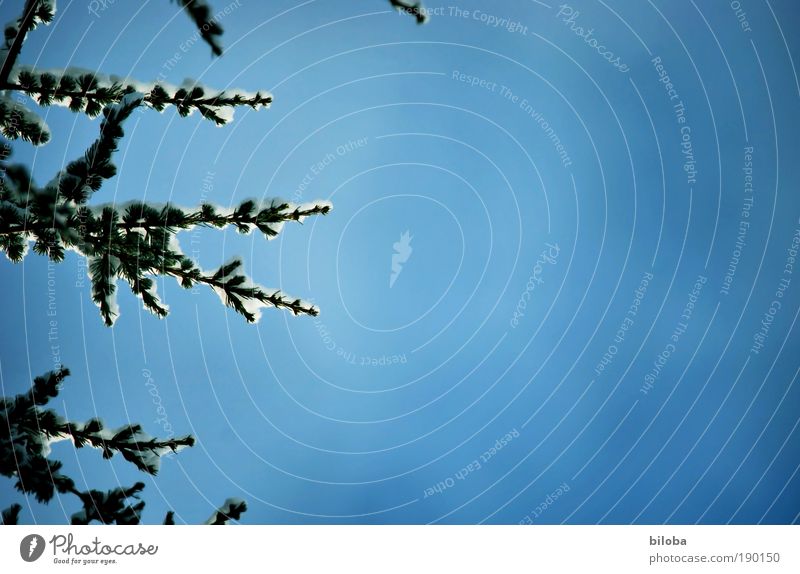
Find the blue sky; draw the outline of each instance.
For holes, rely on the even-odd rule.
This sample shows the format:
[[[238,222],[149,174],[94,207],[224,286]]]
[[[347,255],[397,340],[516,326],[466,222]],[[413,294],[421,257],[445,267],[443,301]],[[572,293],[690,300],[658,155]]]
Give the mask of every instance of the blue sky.
[[[55,22],[29,36],[21,61],[40,68],[82,67],[147,81],[194,79],[214,88],[269,89],[275,97],[270,110],[237,111],[234,121],[221,129],[196,117],[144,110],[130,119],[116,160],[120,171],[93,199],[99,203],[136,199],[192,205],[208,200],[226,206],[249,197],[333,201],[331,215],[286,228],[277,240],[213,230],[181,235],[182,247],[208,269],[240,254],[257,282],[315,302],[323,311],[316,320],[267,309],[259,325],[248,325],[208,292],[184,292],[171,279],[158,285],[171,314],[163,321],[148,314],[121,284],[121,315],[112,330],[103,326],[74,253],[58,266],[32,254],[18,265],[0,261],[5,318],[0,357],[3,395],[27,390],[31,378],[61,361],[73,371],[55,406],[76,421],[100,415],[110,426],[139,421],[153,435],[193,433],[199,445],[164,462],[160,475],[150,480],[122,461],[60,443],[53,451],[76,481],[97,489],[146,480],[144,522],[160,522],[168,508],[183,522],[198,523],[230,495],[248,500],[244,523],[695,523],[791,523],[800,511],[797,360],[798,285],[789,250],[800,226],[797,154],[800,87],[796,76],[798,7],[791,1],[743,1],[745,28],[728,2],[459,2],[459,8],[428,2],[433,18],[423,27],[378,0],[293,2],[240,0],[223,19],[225,54],[214,60],[187,18],[167,2],[115,3],[92,15],[84,2],[61,1]],[[54,135],[42,148],[15,143],[15,154],[42,184],[95,139],[99,123],[58,107],[41,110]],[[44,507],[31,501],[21,520],[62,523],[77,507],[67,496]],[[393,246],[409,231],[411,251],[391,287]],[[22,499],[7,480],[0,483],[2,507]],[[763,348],[753,349],[766,312],[771,320]],[[743,220],[748,223],[734,272],[729,271]],[[0,2],[4,22],[17,13],[19,1]],[[746,161],[752,164],[752,188],[745,189]],[[675,92],[660,80],[659,61]]]

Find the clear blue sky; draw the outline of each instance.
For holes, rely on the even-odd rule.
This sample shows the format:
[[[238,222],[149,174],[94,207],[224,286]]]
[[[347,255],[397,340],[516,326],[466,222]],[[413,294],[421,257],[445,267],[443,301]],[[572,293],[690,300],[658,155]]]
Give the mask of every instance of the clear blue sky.
[[[743,1],[743,24],[729,2],[612,0],[459,2],[466,13],[429,1],[434,14],[426,27],[393,12],[384,0],[241,2],[223,18],[225,54],[214,60],[187,17],[166,1],[115,2],[93,16],[83,1],[60,1],[55,22],[29,36],[21,61],[42,68],[81,67],[144,80],[193,78],[215,88],[270,89],[276,98],[270,110],[242,111],[222,129],[198,118],[145,110],[130,119],[117,160],[120,172],[93,197],[96,203],[136,199],[229,205],[248,197],[333,201],[331,215],[287,228],[276,241],[213,230],[181,235],[183,248],[208,269],[239,253],[256,281],[314,301],[323,310],[318,320],[267,309],[259,325],[247,325],[210,292],[186,293],[171,279],[158,286],[171,311],[164,321],[154,317],[120,284],[121,316],[112,330],[103,326],[75,254],[48,271],[47,259],[30,254],[21,265],[0,261],[3,328],[0,363],[4,395],[16,394],[59,359],[74,372],[54,406],[76,421],[101,416],[109,426],[139,421],[153,435],[194,433],[199,444],[164,463],[158,478],[146,478],[124,461],[59,443],[52,452],[81,486],[104,489],[146,480],[144,522],[160,522],[167,508],[188,524],[201,522],[228,496],[248,501],[244,523],[658,523],[796,523],[800,509],[798,344],[799,270],[785,268],[800,225],[798,146],[800,88],[791,59],[798,63],[798,5],[790,0]],[[54,136],[44,148],[15,144],[15,154],[42,184],[95,139],[100,122],[57,108],[42,110]],[[63,523],[77,508],[73,496],[24,507],[22,521]],[[394,246],[408,230],[411,250],[390,287]],[[5,479],[0,482],[0,507],[23,499]],[[1,1],[3,22],[17,13],[22,1]],[[755,343],[766,313],[769,327],[760,349]],[[752,188],[744,186],[746,161],[752,163]],[[783,278],[790,281],[782,297],[775,295]]]

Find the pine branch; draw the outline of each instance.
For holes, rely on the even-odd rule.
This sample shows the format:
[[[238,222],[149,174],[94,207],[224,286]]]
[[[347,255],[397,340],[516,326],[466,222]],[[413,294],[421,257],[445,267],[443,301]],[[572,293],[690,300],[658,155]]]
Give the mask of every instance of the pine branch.
[[[112,178],[116,173],[116,166],[111,162],[113,154],[117,151],[119,141],[124,135],[122,124],[142,102],[141,94],[129,93],[116,104],[103,110],[104,119],[101,124],[99,138],[88,148],[83,157],[68,164],[65,170],[61,171],[47,187],[57,186],[58,194],[63,198],[78,204],[85,203],[94,192],[100,189],[103,180]]]
[[[138,482],[130,487],[120,487],[104,492],[96,490],[81,492],[73,488],[69,491],[78,497],[83,504],[83,509],[71,516],[71,524],[76,525],[86,525],[95,520],[103,524],[134,525],[139,524],[141,513],[145,506],[145,502],[141,501],[132,505],[128,503],[127,498],[133,498],[138,499],[140,493],[144,488],[144,483]]]
[[[230,214],[219,214],[216,207],[210,204],[203,204],[200,210],[189,215],[190,223],[220,228],[230,225],[236,226],[237,230],[242,233],[249,233],[253,228],[257,228],[267,237],[275,237],[279,232],[280,224],[292,221],[301,222],[307,217],[317,215],[327,215],[331,208],[329,204],[317,203],[306,207],[300,206],[292,206],[287,203],[278,203],[273,200],[269,205],[260,208],[254,200],[245,200]]]
[[[27,34],[40,23],[49,24],[54,16],[51,2],[44,0],[26,0],[22,16],[17,20],[16,25],[7,26],[4,31],[4,43],[0,55],[4,55],[3,61],[0,67],[0,89],[6,89],[6,85],[12,69],[20,53]]]
[[[57,73],[41,72],[28,68],[22,68],[14,80],[7,85],[8,89],[22,92],[36,100],[39,105],[67,104],[70,110],[85,113],[91,117],[97,116],[105,106],[119,103],[126,94],[138,91],[143,92],[142,103],[160,112],[173,105],[183,118],[197,110],[203,117],[212,121],[217,125],[224,125],[231,118],[222,112],[227,108],[246,106],[256,109],[270,106],[273,97],[268,93],[245,94],[234,91],[229,94],[223,91],[219,92],[197,85],[188,85],[178,88],[157,83],[148,89],[125,80],[113,80],[99,74],[63,70]]]
[[[195,443],[191,436],[162,440],[154,439],[144,434],[139,425],[127,425],[112,432],[105,431],[100,420],[94,419],[84,424],[67,422],[53,411],[39,408],[58,395],[62,381],[70,374],[65,368],[36,377],[29,392],[10,397],[0,397],[0,475],[18,479],[14,486],[24,494],[33,494],[37,501],[45,503],[51,500],[56,492],[76,495],[82,503],[82,509],[71,517],[72,524],[88,524],[95,521],[105,524],[139,524],[145,501],[129,502],[129,499],[138,499],[145,485],[139,481],[130,487],[103,491],[95,490],[79,491],[73,480],[61,473],[62,462],[47,459],[52,441],[67,437],[71,438],[77,449],[87,445],[102,449],[104,458],[109,458],[117,452],[136,465],[139,470],[152,474],[157,473],[159,457],[168,452],[176,452]],[[228,500],[214,523],[220,524],[229,519],[237,519],[246,508],[244,502]],[[16,524],[22,506],[15,504],[2,512],[2,524]],[[174,523],[174,514],[170,510],[165,520],[166,524]]]
[[[46,144],[50,139],[51,134],[47,125],[41,118],[26,107],[22,102],[0,95],[0,130],[5,137],[11,140],[21,139],[37,146]]]
[[[21,504],[14,503],[9,508],[2,510],[2,517],[0,520],[0,525],[14,525],[18,524],[19,513],[21,512],[22,508]]]
[[[51,398],[56,397],[59,391],[60,386],[64,379],[71,374],[68,368],[63,367],[55,371],[51,371],[35,378],[30,392],[31,396],[31,406],[43,406],[47,404]]]
[[[417,24],[425,24],[428,18],[420,1],[412,4],[406,2],[402,0],[389,0],[392,7],[399,11],[413,16],[416,18]]]
[[[153,438],[143,432],[140,425],[126,425],[112,432],[104,430],[102,422],[96,418],[84,424],[74,423],[65,420],[53,411],[40,408],[58,394],[61,382],[70,374],[66,368],[36,378],[29,392],[12,397],[3,397],[0,401],[0,475],[17,478],[16,488],[24,493],[33,493],[38,501],[46,502],[52,499],[56,491],[63,493],[74,491],[74,481],[60,473],[61,463],[47,458],[51,442],[70,437],[77,449],[87,445],[100,449],[104,458],[110,458],[118,452],[141,471],[154,475],[158,472],[160,457],[169,452],[177,452],[184,448],[194,446],[195,439],[190,436],[161,440]]]
[[[223,29],[211,12],[209,5],[203,0],[178,0],[178,2],[193,21],[197,27],[202,37],[211,48],[214,55],[219,56],[222,54],[222,48],[218,39],[223,33]]]
[[[228,498],[221,508],[214,512],[210,518],[206,522],[207,525],[226,525],[232,520],[239,520],[241,516],[247,509],[246,502],[240,499],[232,498]]]
[[[263,305],[291,310],[296,316],[301,314],[315,316],[319,315],[319,311],[314,305],[305,305],[301,300],[283,296],[279,290],[268,293],[259,286],[251,284],[245,275],[237,273],[243,263],[235,258],[231,263],[222,266],[213,274],[203,274],[197,268],[185,269],[180,267],[164,268],[163,272],[181,279],[183,287],[190,288],[196,283],[203,283],[213,288],[224,297],[225,304],[244,316],[247,321],[251,323],[257,321],[257,313],[248,309],[247,302],[257,302]]]
[[[116,430],[110,437],[108,432],[104,432],[102,422],[96,418],[83,425],[77,425],[73,423],[66,423],[44,431],[54,437],[63,436],[70,436],[77,449],[87,445],[102,450],[103,458],[110,459],[117,451],[127,460],[135,465],[139,470],[152,475],[157,475],[159,468],[159,457],[168,452],[176,453],[183,448],[194,446],[195,440],[192,435],[166,440],[160,440],[150,437],[143,432],[140,425],[128,425]]]

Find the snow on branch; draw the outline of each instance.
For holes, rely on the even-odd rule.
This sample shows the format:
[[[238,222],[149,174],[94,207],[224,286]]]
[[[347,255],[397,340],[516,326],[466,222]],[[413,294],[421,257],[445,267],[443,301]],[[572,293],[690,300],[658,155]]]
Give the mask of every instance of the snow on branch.
[[[62,368],[36,377],[29,391],[12,397],[0,397],[0,475],[16,479],[15,488],[24,494],[32,494],[39,502],[48,503],[57,493],[74,495],[81,501],[82,509],[71,516],[71,524],[88,524],[92,522],[129,525],[139,524],[145,502],[139,499],[145,485],[139,481],[129,487],[119,487],[108,490],[79,490],[73,480],[61,473],[62,465],[60,461],[49,459],[52,443],[66,439],[71,440],[77,449],[86,445],[101,450],[105,459],[118,452],[143,472],[154,475],[158,469],[159,458],[164,454],[179,451],[194,444],[194,440],[191,436],[161,440],[155,439],[144,433],[139,425],[128,424],[114,430],[105,429],[98,418],[82,424],[69,422],[51,410],[42,408],[58,395],[62,381],[69,375],[68,369]],[[237,499],[229,499],[213,518],[213,524],[223,524],[232,519],[237,521],[247,506]],[[0,525],[17,524],[22,505],[14,504],[2,511]],[[174,514],[170,510],[164,524],[174,524]]]
[[[50,140],[51,134],[49,129],[43,119],[29,109],[21,102],[5,95],[0,95],[0,130],[5,137],[12,140],[21,139],[38,146],[46,143]]]
[[[81,158],[73,161],[50,182],[47,187],[57,190],[59,195],[69,201],[79,204],[85,203],[94,192],[100,189],[103,180],[112,178],[116,173],[116,166],[111,162],[113,154],[117,151],[119,141],[124,135],[122,124],[142,102],[144,96],[137,92],[129,92],[116,103],[103,109],[104,118],[100,128],[100,134]]]
[[[247,322],[254,323],[260,321],[261,309],[265,307],[271,307],[287,309],[296,315],[304,315],[317,316],[320,312],[315,306],[300,299],[293,298],[282,294],[280,290],[269,289],[255,283],[245,274],[241,272],[242,264],[241,259],[235,258],[218,268],[213,274],[201,272],[198,268],[187,271],[180,269],[166,269],[167,273],[174,275],[182,280],[182,286],[191,287],[195,282],[209,285],[217,294],[225,305],[230,307],[243,316]]]
[[[246,512],[247,508],[246,502],[238,498],[228,498],[220,508],[214,512],[210,518],[206,522],[207,525],[227,525],[230,521],[234,520],[238,521],[243,513]]]
[[[17,479],[16,488],[24,493],[33,493],[38,501],[47,502],[57,493],[74,492],[74,481],[60,473],[61,463],[48,458],[53,443],[67,439],[72,441],[76,448],[90,446],[100,450],[105,459],[119,454],[142,471],[152,475],[158,473],[161,456],[194,445],[194,438],[190,436],[158,440],[143,431],[140,425],[130,424],[115,430],[107,430],[98,418],[84,423],[69,422],[53,410],[41,408],[58,395],[61,383],[70,373],[64,368],[36,378],[29,392],[12,397],[0,397],[0,474]]]
[[[160,112],[173,105],[180,115],[185,117],[196,111],[219,126],[223,125],[232,120],[234,107],[246,106],[256,109],[267,107],[272,103],[272,95],[267,92],[248,92],[241,90],[219,90],[203,86],[191,79],[186,79],[180,87],[163,82],[145,83],[134,79],[102,74],[78,68],[72,68],[41,71],[28,67],[20,67],[11,75],[9,88],[20,91],[35,99],[41,106],[62,105],[75,112],[83,112],[92,117],[97,116],[105,106],[117,103],[129,92],[142,92],[144,104]]]
[[[220,229],[230,226],[245,234],[256,230],[269,239],[276,237],[287,221],[302,223],[307,217],[329,214],[331,203],[323,201],[295,204],[276,199],[261,201],[247,199],[231,209],[204,202],[199,208],[185,209],[171,205],[133,201],[124,204],[78,205],[73,200],[82,201],[99,183],[101,177],[114,173],[109,154],[101,157],[100,149],[117,146],[113,141],[103,145],[93,145],[84,159],[73,162],[67,170],[42,191],[33,186],[25,169],[10,165],[3,177],[3,188],[0,192],[0,247],[13,262],[23,259],[28,242],[33,242],[35,252],[60,262],[66,250],[72,250],[86,258],[93,300],[98,307],[105,323],[111,327],[119,315],[117,300],[118,279],[125,280],[147,310],[159,317],[167,316],[169,309],[157,295],[155,277],[172,275],[187,289],[203,283],[215,291],[223,301],[250,322],[258,322],[262,307],[286,308],[295,314],[318,315],[318,309],[309,303],[255,283],[242,270],[242,262],[237,259],[212,272],[202,270],[182,252],[178,239],[178,232],[199,227]],[[108,113],[107,122],[117,116]]]
[[[83,503],[83,509],[72,515],[71,520],[72,525],[86,525],[95,520],[103,524],[134,525],[139,524],[141,513],[145,506],[145,502],[141,500],[133,505],[128,502],[129,498],[138,499],[145,485],[140,481],[129,487],[119,487],[105,492],[94,490],[83,492],[71,490]]]

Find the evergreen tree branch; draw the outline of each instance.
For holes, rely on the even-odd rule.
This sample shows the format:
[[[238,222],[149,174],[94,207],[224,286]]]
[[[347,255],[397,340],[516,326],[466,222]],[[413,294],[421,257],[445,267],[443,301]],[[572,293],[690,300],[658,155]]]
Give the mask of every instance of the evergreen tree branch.
[[[20,101],[16,101],[9,97],[0,94],[0,130],[5,137],[11,140],[21,139],[35,145],[43,145],[49,141],[51,136],[48,126],[40,117],[30,110]]]
[[[98,419],[93,419],[85,424],[66,423],[42,430],[51,437],[58,437],[69,436],[77,448],[89,445],[102,451],[103,458],[110,459],[117,451],[127,460],[135,465],[139,470],[152,475],[157,475],[159,468],[159,457],[168,452],[178,453],[182,448],[194,446],[195,440],[192,435],[164,440],[160,440],[150,437],[143,432],[141,426],[137,424],[124,426],[111,433],[104,430],[102,422]]]
[[[197,27],[202,37],[211,48],[214,55],[219,57],[222,53],[222,48],[219,42],[218,37],[222,36],[223,30],[221,26],[213,15],[210,6],[203,0],[178,0],[178,2],[184,9],[187,14],[193,21]]]
[[[142,102],[142,95],[131,91],[117,103],[103,110],[104,119],[101,124],[99,137],[88,149],[82,157],[68,164],[65,170],[61,171],[47,187],[55,186],[60,197],[77,204],[85,203],[94,192],[99,190],[103,180],[112,178],[116,173],[116,166],[111,162],[113,154],[117,151],[119,141],[124,135],[122,124]]]
[[[229,498],[224,503],[222,507],[216,511],[212,515],[205,523],[209,525],[226,525],[232,520],[239,520],[241,516],[247,509],[246,502],[240,499],[234,498]]]
[[[181,279],[181,283],[185,288],[190,288],[196,283],[203,283],[213,288],[223,299],[226,305],[245,317],[248,322],[256,322],[258,318],[257,312],[250,307],[247,303],[255,302],[263,305],[291,310],[295,315],[303,315],[317,316],[320,312],[315,306],[304,304],[302,300],[284,296],[279,290],[269,293],[259,286],[251,283],[245,275],[237,273],[242,264],[240,260],[235,259],[231,262],[222,266],[213,274],[205,274],[195,267],[187,269],[180,267],[163,268],[164,273]]]
[[[14,65],[21,52],[27,33],[34,29],[39,23],[49,24],[52,20],[54,14],[52,3],[47,0],[26,0],[22,15],[17,21],[6,26],[4,30],[4,43],[0,53],[4,60],[0,66],[0,89],[7,89],[6,85]]]
[[[418,25],[424,24],[428,20],[421,2],[409,3],[403,0],[389,0],[392,7],[399,11],[415,17]]]
[[[74,482],[60,473],[61,463],[47,458],[52,442],[70,437],[77,449],[87,445],[100,449],[104,458],[110,458],[118,452],[141,471],[154,475],[158,472],[160,457],[169,452],[175,452],[194,445],[194,437],[188,436],[161,440],[153,438],[143,432],[140,425],[126,425],[114,431],[106,431],[98,418],[82,424],[67,421],[52,410],[40,408],[58,394],[61,383],[69,374],[68,369],[61,369],[36,378],[29,392],[0,399],[0,474],[17,479],[16,488],[24,493],[32,493],[40,502],[47,502],[57,493],[76,492]]]
[[[0,520],[0,525],[14,525],[18,524],[18,520],[22,507],[20,504],[14,503],[9,508],[2,510],[2,516]]]
[[[126,94],[141,91],[143,103],[159,112],[173,105],[183,118],[197,110],[203,117],[212,121],[217,125],[223,125],[230,120],[230,114],[223,113],[225,109],[246,106],[255,109],[269,106],[272,102],[272,94],[259,92],[252,94],[235,91],[228,93],[193,84],[175,87],[160,83],[147,86],[124,79],[115,79],[94,73],[67,69],[54,72],[41,72],[27,67],[21,68],[7,85],[7,89],[23,92],[42,106],[65,104],[74,112],[83,112],[92,117],[97,116],[105,106],[119,103]]]
[[[62,438],[71,438],[76,448],[88,445],[101,449],[105,459],[118,452],[144,472],[155,474],[158,468],[157,461],[165,452],[176,452],[195,443],[191,436],[162,440],[154,439],[144,434],[139,425],[128,425],[111,432],[104,430],[101,421],[94,419],[84,424],[67,422],[53,411],[40,408],[57,396],[62,382],[69,374],[68,369],[63,368],[35,378],[30,391],[11,397],[0,397],[0,474],[17,479],[16,488],[26,494],[33,494],[39,502],[49,502],[56,492],[75,495],[82,502],[82,509],[71,517],[72,524],[88,524],[95,521],[105,524],[139,524],[145,501],[129,502],[129,499],[138,499],[145,485],[140,481],[129,487],[121,487],[106,491],[93,490],[81,491],[77,489],[74,481],[60,473],[61,463],[47,458],[51,443]],[[16,524],[22,506],[15,504],[2,512],[2,524]],[[228,518],[237,519],[246,507],[243,502],[238,501],[230,507],[219,510]],[[174,523],[174,513],[170,511],[164,523]]]
[[[71,520],[72,525],[86,525],[95,520],[103,524],[134,525],[139,524],[141,515],[146,503],[141,500],[135,504],[129,504],[127,499],[131,498],[138,499],[141,492],[145,486],[141,481],[130,487],[120,487],[104,492],[96,490],[82,492],[73,488],[69,491],[78,497],[83,504],[83,509],[72,515]]]

